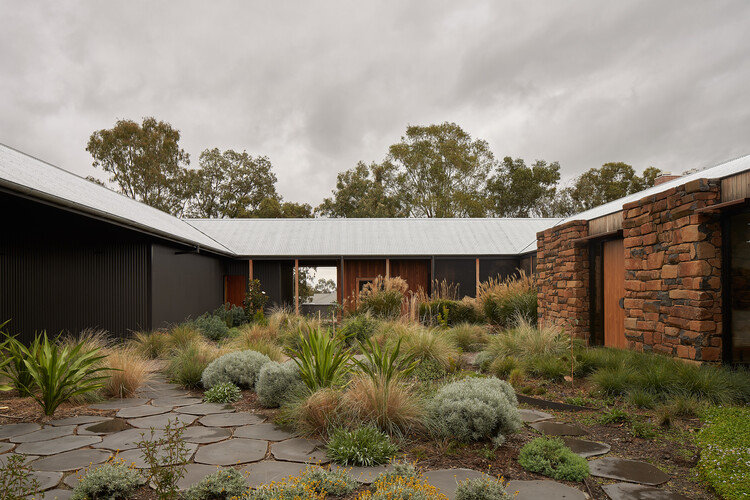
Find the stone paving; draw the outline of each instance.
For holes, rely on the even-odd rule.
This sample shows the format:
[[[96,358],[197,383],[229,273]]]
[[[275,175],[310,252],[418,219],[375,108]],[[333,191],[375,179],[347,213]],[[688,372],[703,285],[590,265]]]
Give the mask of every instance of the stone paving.
[[[84,415],[51,421],[43,427],[35,423],[0,425],[0,465],[4,465],[11,454],[24,455],[47,498],[67,500],[79,480],[77,472],[103,463],[116,454],[139,469],[147,465],[136,444],[145,437],[162,438],[167,423],[187,425],[182,436],[191,461],[179,486],[182,491],[223,467],[240,466],[249,488],[302,473],[308,464],[329,464],[322,441],[300,438],[278,428],[259,415],[238,411],[227,405],[205,403],[159,377],[144,386],[133,398],[112,400],[92,405],[94,409],[118,410],[116,418]],[[669,481],[669,476],[649,464],[615,457],[606,457],[589,461],[592,475],[626,482],[605,486],[604,491],[614,500],[633,498],[678,499],[684,498],[666,490],[650,487]],[[588,498],[582,491],[551,480],[511,481],[507,487],[511,494],[518,491],[517,500],[540,498],[547,500]],[[556,422],[551,414],[536,410],[521,410],[522,421],[543,434],[559,436],[586,435],[586,430],[577,426]],[[449,498],[453,499],[458,482],[488,476],[471,469],[442,469],[425,472],[425,478]],[[607,454],[610,448],[607,444],[565,437],[566,444],[583,457]],[[390,466],[346,468],[349,474],[360,483],[369,484]]]

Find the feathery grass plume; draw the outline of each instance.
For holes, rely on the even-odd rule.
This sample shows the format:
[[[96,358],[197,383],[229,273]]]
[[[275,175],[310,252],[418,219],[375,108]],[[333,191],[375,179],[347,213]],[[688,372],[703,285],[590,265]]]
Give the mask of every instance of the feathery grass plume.
[[[148,381],[150,377],[150,363],[135,348],[125,347],[124,348],[106,349],[101,352],[106,356],[103,360],[103,365],[109,369],[109,378],[101,389],[101,393],[108,398],[124,398],[133,396],[136,390]]]
[[[523,316],[530,324],[536,324],[537,316],[537,294],[534,276],[527,276],[523,270],[519,270],[519,274],[510,276],[503,280],[499,278],[491,278],[486,282],[480,283],[475,303],[480,307],[490,322],[503,328],[508,328],[515,322],[517,316]]]
[[[422,396],[415,391],[412,386],[393,378],[389,380],[379,377],[372,378],[365,375],[359,375],[352,380],[343,396],[343,408],[351,415],[352,420],[370,424],[387,433],[404,435],[412,431],[420,431],[424,429],[425,404]]]
[[[364,285],[357,298],[357,312],[362,313],[369,313],[375,317],[384,318],[397,318],[401,316],[403,303],[408,290],[408,285],[406,281],[399,277],[393,277],[385,278],[379,275],[371,282]]]

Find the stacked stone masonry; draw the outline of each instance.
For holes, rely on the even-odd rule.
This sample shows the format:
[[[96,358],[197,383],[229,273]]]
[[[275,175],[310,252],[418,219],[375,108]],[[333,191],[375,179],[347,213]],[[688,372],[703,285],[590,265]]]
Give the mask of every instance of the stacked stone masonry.
[[[576,246],[575,240],[588,236],[588,222],[584,220],[577,220],[539,232],[537,238],[538,249],[537,254],[538,312],[541,323],[562,327],[576,337],[587,339],[589,332],[589,289],[590,283],[588,250],[586,246]]]
[[[710,212],[696,213],[696,209],[718,203],[720,199],[719,182],[699,179],[623,206],[623,233],[625,252],[625,333],[630,348],[636,350],[652,350],[688,360],[715,362],[721,359],[722,338],[721,283],[721,226],[719,216]]]

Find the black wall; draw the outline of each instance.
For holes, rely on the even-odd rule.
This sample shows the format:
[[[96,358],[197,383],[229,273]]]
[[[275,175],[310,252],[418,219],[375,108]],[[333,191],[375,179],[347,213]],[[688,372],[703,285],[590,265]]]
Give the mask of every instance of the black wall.
[[[224,287],[223,283],[226,266],[226,262],[222,259],[211,255],[188,253],[172,247],[154,243],[152,247],[152,327],[156,329],[168,324],[181,322],[188,317],[196,317],[205,312],[214,310],[224,302]]]
[[[449,283],[459,284],[459,297],[468,296],[473,298],[476,294],[476,258],[441,258],[435,257],[435,278],[439,281],[445,280]],[[495,258],[481,257],[479,261],[479,278],[482,283],[490,278],[497,279],[504,279],[515,274],[520,266],[520,260],[516,257],[499,257]]]
[[[77,333],[86,328],[103,328],[118,336],[127,336],[129,331],[148,327],[148,294],[149,240],[142,234],[59,209],[0,192],[0,211],[3,222],[0,231],[0,323],[8,319],[7,331],[20,335],[25,342],[33,338],[35,332],[47,331],[50,335],[64,332]]]
[[[294,305],[294,261],[286,260],[253,260],[253,277],[261,282],[261,288],[270,299],[265,307],[269,308],[275,306],[290,305]]]

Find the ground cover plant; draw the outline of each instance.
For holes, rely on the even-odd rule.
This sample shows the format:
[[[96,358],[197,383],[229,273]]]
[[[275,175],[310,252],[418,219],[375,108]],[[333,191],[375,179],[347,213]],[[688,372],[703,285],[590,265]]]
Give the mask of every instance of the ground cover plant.
[[[333,431],[327,444],[327,456],[337,464],[356,466],[373,466],[386,463],[394,457],[398,450],[397,446],[393,443],[388,435],[371,426],[363,426],[353,430],[340,428]]]
[[[210,403],[231,403],[241,399],[241,391],[236,385],[230,382],[223,382],[215,385],[204,392],[204,401]]]
[[[587,461],[567,448],[561,439],[555,438],[541,437],[530,442],[521,449],[518,459],[520,465],[529,470],[556,479],[572,481],[582,481],[588,476],[589,472]]]
[[[183,500],[227,500],[231,498],[237,498],[244,494],[248,489],[243,475],[235,469],[231,469],[221,470],[209,475],[196,484],[190,487],[182,496]]]
[[[248,350],[247,351],[231,352],[220,357],[211,362],[202,372],[201,381],[203,387],[208,389],[220,383],[232,383],[240,387],[248,389],[254,389],[261,368],[267,363],[271,362],[270,358],[256,351]]]
[[[705,413],[705,425],[696,437],[696,441],[702,449],[697,468],[699,477],[710,485],[721,497],[731,499],[750,498],[750,408],[732,407],[711,407]]]
[[[455,497],[456,500],[511,500],[515,497],[507,492],[503,481],[490,477],[486,477],[479,479],[475,479],[459,482],[456,490]]]
[[[99,466],[91,466],[79,477],[80,481],[73,491],[71,500],[110,499],[128,498],[137,488],[143,484],[144,480],[139,471],[122,460],[115,459]]]

